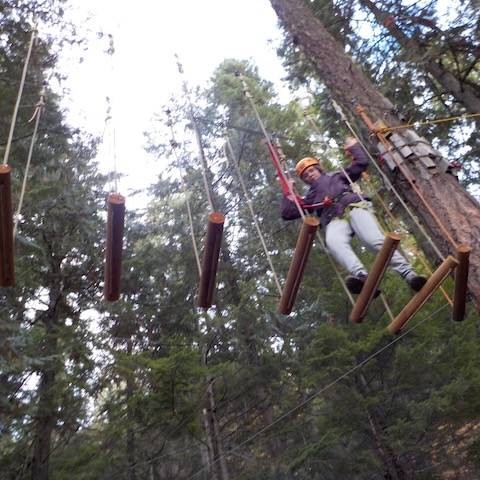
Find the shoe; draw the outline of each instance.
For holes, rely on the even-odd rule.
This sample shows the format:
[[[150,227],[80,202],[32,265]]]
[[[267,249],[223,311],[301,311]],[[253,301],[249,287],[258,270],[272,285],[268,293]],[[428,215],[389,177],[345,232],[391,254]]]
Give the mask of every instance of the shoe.
[[[359,294],[364,286],[367,276],[363,274],[360,274],[356,276],[350,274],[345,280],[346,285],[349,291],[353,294]],[[374,294],[373,299],[379,296],[382,290],[377,289]]]
[[[407,282],[414,291],[416,292],[420,291],[425,284],[427,280],[425,277],[420,276],[413,272],[410,272],[405,278]]]

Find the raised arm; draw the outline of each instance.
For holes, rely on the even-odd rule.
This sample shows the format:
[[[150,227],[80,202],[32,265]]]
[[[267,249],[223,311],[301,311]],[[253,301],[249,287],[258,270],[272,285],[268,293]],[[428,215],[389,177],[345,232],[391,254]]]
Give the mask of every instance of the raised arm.
[[[353,158],[351,164],[345,168],[346,173],[347,173],[353,182],[354,182],[360,178],[362,173],[367,169],[369,162],[368,156],[361,145],[355,140],[346,141],[345,148],[345,153]]]

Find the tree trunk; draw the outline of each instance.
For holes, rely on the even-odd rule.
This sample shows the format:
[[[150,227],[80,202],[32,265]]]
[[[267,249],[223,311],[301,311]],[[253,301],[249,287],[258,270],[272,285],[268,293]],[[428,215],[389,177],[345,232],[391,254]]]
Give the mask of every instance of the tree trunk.
[[[136,480],[135,461],[135,444],[134,421],[134,413],[131,404],[131,399],[134,393],[134,380],[132,372],[128,372],[126,382],[127,419],[126,447],[127,451],[128,472],[127,476],[128,480]],[[130,337],[127,341],[127,353],[130,358],[132,352],[132,340]]]
[[[33,456],[31,466],[31,476],[32,480],[48,480],[49,476],[49,461],[51,450],[51,439],[53,430],[55,426],[55,397],[53,392],[55,384],[56,373],[53,369],[42,372],[39,388],[39,393],[38,412],[35,421],[36,421],[35,434],[33,449]]]
[[[439,58],[434,58],[413,38],[406,36],[393,20],[393,22],[386,21],[389,15],[378,8],[375,3],[369,0],[361,0],[360,3],[373,13],[378,23],[382,24],[404,49],[412,53],[411,59],[420,68],[424,70],[428,73],[451,95],[459,102],[471,113],[476,113],[480,112],[480,99],[474,88],[468,84],[460,81],[450,72],[443,67]],[[420,60],[414,61],[413,53]]]
[[[355,106],[363,105],[373,120],[381,119],[389,126],[399,125],[400,121],[393,111],[391,102],[379,93],[369,80],[344,52],[342,47],[326,30],[321,22],[315,18],[302,0],[270,0],[283,25],[311,62],[318,75],[326,85],[331,95],[343,108],[350,119],[356,119]],[[480,307],[480,255],[475,247],[480,236],[480,208],[478,203],[464,190],[455,177],[436,168],[428,170],[419,161],[409,162],[408,166],[414,176],[416,185],[452,236],[456,243],[467,244],[473,247],[471,258],[469,276],[469,287],[472,298],[477,307]],[[411,209],[424,225],[444,254],[454,253],[451,245],[447,244],[437,224],[421,203],[412,188],[402,176],[386,172],[404,200],[409,203]],[[426,252],[432,251],[423,237],[417,238]],[[369,132],[362,127],[366,139]]]

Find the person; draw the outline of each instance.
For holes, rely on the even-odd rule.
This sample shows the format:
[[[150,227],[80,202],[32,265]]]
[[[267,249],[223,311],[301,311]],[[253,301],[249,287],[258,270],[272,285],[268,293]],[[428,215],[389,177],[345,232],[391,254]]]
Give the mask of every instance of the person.
[[[349,272],[346,282],[348,289],[355,294],[360,293],[367,276],[367,270],[351,247],[352,236],[356,235],[364,246],[376,252],[383,246],[384,236],[371,209],[371,202],[352,190],[351,182],[357,181],[368,166],[368,157],[355,138],[347,137],[344,147],[345,154],[352,157],[351,163],[343,171],[327,172],[316,158],[308,157],[299,161],[296,166],[296,174],[310,187],[303,200],[304,208],[312,205],[320,219],[320,226],[324,229],[327,249],[339,264]],[[395,251],[389,264],[410,286],[415,291],[419,291],[427,280],[415,272],[409,262],[399,253]],[[293,220],[301,216],[291,195],[284,195],[281,206],[281,215],[284,220]],[[290,180],[290,185],[294,186],[294,180]]]

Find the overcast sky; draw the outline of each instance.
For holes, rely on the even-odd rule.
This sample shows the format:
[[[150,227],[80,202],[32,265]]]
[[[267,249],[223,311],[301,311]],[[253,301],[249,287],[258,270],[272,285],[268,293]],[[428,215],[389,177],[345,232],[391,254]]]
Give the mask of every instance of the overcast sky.
[[[190,86],[205,85],[216,67],[224,58],[253,59],[259,68],[261,76],[276,83],[280,89],[280,80],[284,73],[275,51],[281,39],[276,16],[267,0],[180,0],[170,1],[138,0],[134,2],[107,0],[71,0],[67,16],[78,25],[79,33],[89,37],[88,50],[82,51],[77,49],[64,51],[59,66],[68,79],[64,84],[68,91],[63,103],[69,108],[69,122],[97,135],[103,133],[107,107],[106,96],[112,98],[112,112],[115,130],[117,161],[118,170],[127,177],[121,181],[119,190],[126,194],[128,189],[149,185],[154,179],[151,172],[162,167],[143,152],[144,139],[143,132],[148,129],[154,112],[159,112],[171,95],[180,93],[180,80],[173,53],[178,53]],[[105,137],[105,146],[100,150],[99,159],[103,168],[113,168],[113,134],[107,130]],[[113,57],[107,54],[108,38],[97,38],[97,31],[113,34],[115,50]]]

